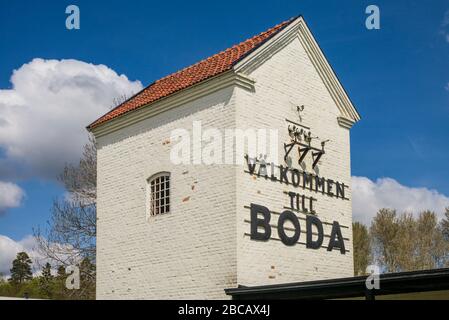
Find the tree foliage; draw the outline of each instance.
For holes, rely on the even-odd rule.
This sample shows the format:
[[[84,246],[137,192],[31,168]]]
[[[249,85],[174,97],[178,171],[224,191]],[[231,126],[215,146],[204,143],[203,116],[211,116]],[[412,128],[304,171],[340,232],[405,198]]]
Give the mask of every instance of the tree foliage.
[[[366,226],[356,221],[353,225],[353,233],[354,255],[354,273],[357,277],[357,275],[363,275],[366,273],[366,269],[369,264],[370,260],[371,250],[370,239],[368,229]]]
[[[373,219],[370,230],[373,260],[387,272],[394,272],[431,269],[443,267],[448,263],[448,242],[444,232],[444,219],[439,225],[436,213],[429,211],[422,211],[416,219],[410,213],[404,213],[398,216],[395,210],[385,209],[381,209]]]
[[[10,269],[11,275],[9,280],[12,284],[17,285],[21,285],[27,281],[32,279],[32,270],[31,268],[32,262],[27,253],[25,252],[19,252],[16,257],[12,263],[12,268]]]
[[[398,230],[397,231],[396,216],[396,210],[382,209],[376,214],[371,226],[370,231],[372,238],[374,260],[383,265],[388,271],[392,271],[397,268],[396,261],[396,246],[393,244],[396,238]]]
[[[50,261],[59,266],[58,275],[55,281],[62,282],[62,278],[65,273],[65,267],[72,265],[81,266],[82,288],[76,292],[65,292],[64,287],[61,283],[59,295],[69,294],[78,299],[91,298],[95,296],[95,274],[96,252],[96,149],[94,140],[91,136],[84,148],[82,156],[78,164],[67,164],[58,179],[66,190],[66,196],[54,200],[50,218],[44,231],[39,227],[33,232],[37,240],[39,253],[43,256],[45,261]],[[87,261],[91,266],[86,267]]]
[[[38,242],[38,247],[40,252],[44,257],[63,265],[73,265],[81,261],[86,258],[95,263],[96,245],[96,150],[93,138],[90,138],[89,143],[85,145],[82,158],[76,166],[70,164],[66,165],[62,173],[59,177],[59,181],[63,184],[67,192],[66,196],[62,198],[54,200],[51,217],[47,224],[47,228],[44,233],[39,227],[35,232],[35,236]]]
[[[447,208],[446,208],[444,217],[441,222],[440,227],[442,231],[443,235],[445,239],[445,240],[449,241],[449,207]]]
[[[52,291],[53,277],[51,273],[51,267],[50,263],[47,262],[44,267],[43,267],[41,276],[39,278],[39,288],[43,295],[47,298],[52,298]]]
[[[64,300],[74,300],[95,299],[95,282],[91,281],[95,278],[95,266],[86,257],[78,266],[80,269],[80,289],[76,290],[75,289],[69,290],[66,286],[67,274],[63,265],[58,266],[56,275],[53,275],[55,272],[50,263],[46,263],[42,269],[41,274],[33,277],[31,272],[32,262],[25,252],[21,252],[13,262],[11,272],[11,277],[9,281],[5,281],[0,277],[0,296],[16,297],[21,298],[47,299]]]

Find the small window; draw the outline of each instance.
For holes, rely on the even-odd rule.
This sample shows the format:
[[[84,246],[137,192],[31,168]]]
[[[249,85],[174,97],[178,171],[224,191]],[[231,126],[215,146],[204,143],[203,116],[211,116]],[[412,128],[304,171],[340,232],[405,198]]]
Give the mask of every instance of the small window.
[[[154,175],[149,181],[150,203],[150,215],[153,216],[170,212],[170,174],[166,172]]]

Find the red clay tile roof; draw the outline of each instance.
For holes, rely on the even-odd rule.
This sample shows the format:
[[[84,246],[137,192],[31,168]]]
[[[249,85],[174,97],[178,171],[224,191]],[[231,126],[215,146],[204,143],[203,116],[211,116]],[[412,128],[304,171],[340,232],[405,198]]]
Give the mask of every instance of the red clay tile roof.
[[[94,128],[124,114],[154,102],[160,99],[212,77],[229,70],[238,62],[250,53],[276,34],[296,18],[292,18],[271,28],[264,32],[236,45],[186,68],[165,77],[156,81],[123,103],[104,115],[88,126],[89,130]]]

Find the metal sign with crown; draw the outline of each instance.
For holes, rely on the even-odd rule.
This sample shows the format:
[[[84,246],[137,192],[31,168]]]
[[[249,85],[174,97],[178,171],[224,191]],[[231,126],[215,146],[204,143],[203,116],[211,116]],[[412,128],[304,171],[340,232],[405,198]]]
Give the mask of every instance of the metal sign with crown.
[[[287,162],[289,155],[295,146],[299,147],[297,148],[299,157],[298,162],[299,166],[304,160],[308,153],[311,152],[312,156],[312,168],[314,169],[322,157],[325,153],[325,144],[331,140],[325,140],[321,141],[321,148],[319,148],[312,146],[312,140],[319,140],[319,137],[312,135],[310,128],[303,125],[299,123],[293,121],[287,120],[290,124],[288,126],[288,132],[290,139],[291,139],[289,143],[284,143],[284,150],[285,152],[284,161]],[[305,105],[296,106],[296,110],[298,114],[299,122],[302,122],[302,117],[301,113],[304,111]]]

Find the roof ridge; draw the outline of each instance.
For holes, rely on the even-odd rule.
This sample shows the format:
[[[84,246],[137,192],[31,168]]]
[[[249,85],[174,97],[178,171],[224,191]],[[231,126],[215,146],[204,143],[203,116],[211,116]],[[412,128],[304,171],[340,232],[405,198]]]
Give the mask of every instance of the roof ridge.
[[[236,44],[210,56],[205,58],[174,72],[156,80],[153,83],[157,82],[174,75],[178,73],[180,73],[187,69],[194,67],[199,64],[206,61],[211,59],[237,47],[242,45],[253,39],[263,35],[269,32],[273,29],[279,28],[282,25],[296,18],[296,17],[287,20],[276,25],[271,28],[260,33],[252,37],[246,39],[237,44]]]
[[[259,47],[300,16],[296,16],[282,22],[252,37],[242,41],[211,56],[205,58],[193,64],[156,80],[128,99],[99,118],[87,127],[89,130],[101,124],[163,98],[229,70],[237,63]]]

